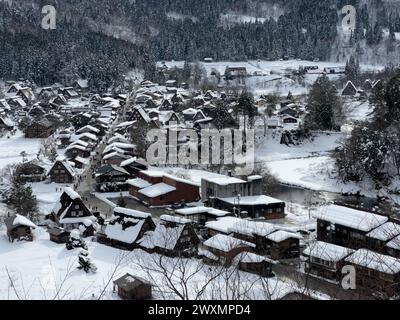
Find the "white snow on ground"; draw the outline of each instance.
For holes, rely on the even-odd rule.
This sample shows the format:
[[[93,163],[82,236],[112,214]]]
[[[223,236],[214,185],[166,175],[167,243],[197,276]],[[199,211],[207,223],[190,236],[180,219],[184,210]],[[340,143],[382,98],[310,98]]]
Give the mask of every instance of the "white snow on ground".
[[[312,140],[308,140],[298,146],[288,146],[280,144],[281,132],[277,132],[274,134],[270,134],[266,137],[258,137],[256,143],[257,146],[256,151],[256,161],[259,162],[264,161],[266,162],[278,160],[283,160],[297,158],[304,158],[323,154],[324,155],[333,150],[337,147],[337,141],[343,138],[345,134],[339,133],[325,133],[317,134]]]
[[[64,188],[70,186],[66,184],[47,183],[45,182],[41,182],[39,183],[34,183],[30,184],[33,192],[36,196],[38,203],[39,207],[39,211],[41,215],[46,215],[51,213],[53,208],[55,204],[59,199],[63,192]]]
[[[4,229],[0,231],[0,299],[23,299],[27,300],[46,299],[50,300],[55,299],[98,299],[105,288],[103,299],[119,299],[112,291],[112,281],[127,273],[146,278],[159,287],[154,288],[153,293],[155,299],[159,298],[176,299],[173,295],[161,297],[159,291],[167,292],[162,279],[157,274],[153,273],[154,279],[148,279],[147,275],[139,265],[147,264],[151,266],[157,259],[157,255],[150,255],[140,250],[132,252],[125,252],[93,242],[87,239],[88,249],[91,259],[98,269],[96,274],[91,273],[87,274],[83,271],[77,269],[79,250],[67,251],[64,245],[59,245],[49,241],[49,237],[43,228],[38,228],[35,232],[35,242],[21,242],[9,243],[5,236]],[[273,278],[265,280],[271,291],[274,300],[298,289],[293,283]],[[266,292],[262,290],[262,285],[256,276],[241,272],[240,280],[252,284],[257,280],[260,285],[255,285],[249,293],[248,299],[265,299]],[[190,296],[194,298],[194,287],[205,282],[213,268],[207,266],[194,277],[189,283]],[[192,260],[188,268],[194,268],[197,264],[203,262],[196,260]],[[211,298],[211,291],[206,291],[203,299]],[[113,275],[119,260],[123,261]],[[172,262],[173,258],[164,258],[168,261]],[[219,284],[223,286],[222,276]],[[226,290],[218,290],[219,293]],[[223,295],[219,298],[224,299]]]
[[[22,132],[18,131],[13,137],[12,134],[8,140],[6,137],[0,139],[0,169],[2,169],[8,165],[22,162],[21,152],[25,151],[27,154],[27,159],[30,160],[34,159],[39,151],[43,139],[25,139]]]
[[[345,104],[344,108],[347,109],[347,120],[348,122],[355,121],[359,121],[366,120],[368,117],[373,111],[373,106],[370,105],[369,102],[360,102],[356,103],[352,102],[353,103],[345,103]]]
[[[355,193],[358,191],[367,196],[374,196],[377,194],[372,190],[370,190],[370,183],[364,183],[364,185],[359,185],[351,183],[346,184],[339,182],[335,179],[335,163],[334,159],[328,156],[321,156],[319,157],[274,161],[268,162],[267,165],[273,175],[281,182],[290,185],[301,187],[312,190],[339,193]]]

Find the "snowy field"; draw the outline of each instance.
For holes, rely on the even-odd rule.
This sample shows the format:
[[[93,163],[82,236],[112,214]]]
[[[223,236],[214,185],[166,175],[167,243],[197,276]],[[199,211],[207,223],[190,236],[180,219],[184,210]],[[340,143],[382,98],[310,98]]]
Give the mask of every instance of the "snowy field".
[[[325,68],[339,68],[344,69],[346,63],[325,62],[323,61],[317,62],[302,60],[273,61],[255,60],[236,62],[228,61],[214,62],[208,63],[200,62],[204,67],[209,78],[215,71],[223,76],[227,67],[245,67],[249,76],[245,79],[245,83],[248,88],[251,88],[255,96],[257,97],[263,94],[271,94],[275,93],[285,97],[289,91],[294,95],[302,95],[307,93],[314,82],[323,72]],[[293,71],[297,71],[300,66],[317,66],[318,70],[311,70],[305,75],[303,84],[298,83],[288,77]],[[184,61],[161,61],[156,64],[160,67],[165,64],[169,68],[177,67],[183,69]],[[360,65],[362,71],[377,71],[385,68],[379,65]],[[331,80],[338,80],[341,74],[327,74]]]
[[[338,140],[342,139],[345,135],[341,133],[332,133],[326,134],[324,133],[318,134],[311,140],[307,140],[298,146],[288,146],[280,144],[280,139],[281,135],[279,131],[274,134],[268,133],[268,137],[259,136],[257,137],[256,146],[256,161],[259,163],[280,160],[295,159],[311,157],[319,155],[325,155],[329,152],[333,151],[337,146]]]
[[[238,62],[226,61],[206,63],[200,62],[206,70],[209,76],[213,70],[217,71],[221,74],[224,74],[227,67],[245,67],[248,74],[273,75],[283,75],[299,69],[300,66],[318,66],[318,70],[314,70],[310,71],[310,74],[321,74],[325,68],[344,68],[346,63],[338,62],[328,62],[322,61],[316,62],[304,60],[271,61],[257,60],[250,60],[248,61]],[[183,68],[185,61],[161,61],[157,63],[158,68],[164,64],[169,68],[177,67],[179,68]],[[361,65],[361,71],[374,71],[383,70],[385,66],[365,65]]]
[[[0,170],[11,164],[18,163],[22,162],[21,152],[25,151],[27,155],[27,159],[30,160],[34,159],[38,153],[43,139],[25,139],[22,132],[18,131],[14,136],[11,135],[9,139],[6,137],[0,138]]]
[[[35,232],[35,242],[9,243],[6,238],[4,229],[0,231],[0,300],[29,300],[44,299],[49,300],[58,299],[77,299],[81,300],[90,299],[118,299],[112,288],[112,281],[128,272],[147,279],[155,285],[153,292],[155,299],[178,299],[176,295],[166,293],[170,291],[165,285],[165,280],[156,272],[152,272],[153,278],[149,278],[146,270],[140,267],[144,265],[154,266],[154,261],[158,260],[158,255],[150,255],[140,250],[132,252],[124,252],[87,240],[89,254],[92,261],[98,269],[96,273],[87,274],[83,271],[77,269],[79,250],[67,251],[64,245],[59,245],[49,241],[48,234],[44,229],[39,228]],[[289,293],[299,290],[297,286],[287,280],[280,280],[275,278],[262,280],[258,277],[247,273],[239,272],[239,276],[235,280],[245,284],[255,284],[249,292],[243,293],[243,299],[268,299],[266,290],[262,288],[263,285],[268,286],[273,299],[278,299]],[[203,266],[188,283],[189,297],[193,299],[196,297],[196,287],[203,285],[212,274],[220,274],[221,270],[214,267]],[[235,298],[225,295],[223,274],[217,278],[200,299],[218,299]],[[193,259],[187,265],[190,271],[199,268],[201,261]],[[170,266],[175,263],[177,259],[163,258],[166,264]],[[175,285],[179,285],[179,279],[173,279]],[[322,299],[327,298],[316,293],[312,293]],[[249,290],[243,287],[243,292]]]

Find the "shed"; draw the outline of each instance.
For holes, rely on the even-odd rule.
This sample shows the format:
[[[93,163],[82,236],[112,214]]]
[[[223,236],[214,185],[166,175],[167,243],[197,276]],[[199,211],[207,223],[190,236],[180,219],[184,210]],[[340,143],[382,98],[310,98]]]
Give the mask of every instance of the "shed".
[[[36,228],[36,225],[27,218],[18,214],[14,215],[16,216],[9,217],[5,219],[5,224],[7,228],[7,234],[10,242],[14,242],[14,240],[22,241],[21,240],[33,241],[32,229]]]
[[[50,237],[50,241],[60,244],[62,244],[67,243],[70,237],[70,232],[58,227],[53,227],[48,230]]]
[[[114,286],[114,291],[116,291],[121,299],[128,300],[150,300],[152,297],[152,284],[144,279],[137,277],[127,273],[127,274],[113,282]]]

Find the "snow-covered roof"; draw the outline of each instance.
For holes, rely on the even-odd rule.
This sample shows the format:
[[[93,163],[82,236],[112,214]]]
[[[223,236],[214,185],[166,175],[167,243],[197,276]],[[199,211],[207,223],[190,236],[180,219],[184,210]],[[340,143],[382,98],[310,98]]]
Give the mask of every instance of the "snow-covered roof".
[[[91,220],[93,222],[97,221],[95,220],[97,219],[93,216],[77,217],[68,217],[66,218],[64,217],[69,208],[69,206],[62,214],[59,219],[59,223],[64,224],[82,224],[86,225],[87,224],[87,220]]]
[[[153,198],[170,193],[171,192],[176,191],[176,188],[170,185],[163,183],[157,183],[159,184],[152,185],[143,189],[139,190],[139,192],[149,198]]]
[[[178,209],[175,211],[177,214],[189,216],[190,215],[203,214],[207,213],[218,217],[223,217],[227,215],[230,215],[231,213],[226,211],[220,210],[214,208],[201,206],[196,206],[198,207],[192,207],[180,209]]]
[[[252,196],[240,197],[239,201],[240,205],[268,205],[272,204],[283,203],[283,201],[281,200],[270,197],[264,195],[261,195],[257,196]],[[228,198],[220,198],[222,201],[230,204],[235,205],[239,202],[237,197],[230,197]]]
[[[264,237],[276,230],[274,225],[270,223],[264,222],[256,221],[241,219],[241,220],[237,222],[232,226],[229,229],[230,232],[251,236],[256,235],[254,234]]]
[[[85,137],[89,139],[94,141],[98,141],[98,139],[96,135],[86,132],[78,135],[77,134],[77,138],[80,139]]]
[[[88,80],[80,79],[78,80],[77,81],[78,85],[82,88],[87,88],[88,86]]]
[[[367,236],[371,238],[377,239],[382,241],[386,241],[390,240],[399,235],[400,235],[400,225],[392,222],[389,222],[382,225],[368,233]]]
[[[162,177],[168,178],[172,180],[186,184],[187,184],[198,187],[200,186],[200,184],[190,180],[182,178],[166,173],[162,171],[154,170],[144,170],[139,173],[141,173],[147,176],[154,178],[164,178]]]
[[[365,249],[360,249],[345,259],[345,261],[351,263],[370,269],[378,271],[383,273],[390,274],[395,274],[400,273],[400,260],[389,256],[384,255]]]
[[[90,125],[87,125],[83,127],[76,131],[79,135],[79,133],[84,133],[86,130],[91,131],[96,134],[97,134],[101,131],[100,130]]]
[[[304,255],[321,259],[325,261],[331,261],[336,262],[341,260],[353,253],[354,253],[354,250],[336,245],[319,241],[317,241],[306,248],[303,252]]]
[[[279,230],[266,236],[267,239],[277,243],[290,239],[294,238],[295,239],[299,239],[299,240],[303,239],[303,237],[297,234],[288,232],[286,231]]]
[[[27,218],[21,215],[17,214],[16,215],[13,221],[13,225],[16,226],[25,226],[33,228],[36,228],[36,225],[31,221]]]
[[[122,162],[121,162],[120,166],[122,167],[127,166],[131,164],[136,162],[137,158],[136,157],[132,157],[132,158],[126,160]]]
[[[112,144],[114,142],[118,142],[129,143],[129,140],[124,136],[118,133],[115,133],[114,136],[113,136],[108,140],[108,144]]]
[[[158,224],[155,230],[147,233],[140,242],[141,246],[146,247],[144,248],[152,249],[157,247],[162,248],[169,250],[173,250],[176,246],[177,242],[180,238],[183,231],[185,227],[185,225],[180,224],[175,227],[171,228],[172,227],[167,227],[163,224]]]
[[[265,261],[270,263],[272,264],[276,264],[277,262],[264,256],[259,255],[251,252],[241,252],[241,253],[237,255],[234,259],[234,262],[237,263],[241,262],[242,263],[260,263]]]
[[[398,250],[400,250],[400,235],[396,237],[387,243],[386,246],[393,249]]]
[[[72,161],[78,162],[85,165],[89,163],[90,161],[91,160],[87,159],[77,156],[79,157],[77,157]]]
[[[114,214],[122,214],[131,217],[140,219],[144,219],[148,218],[152,216],[150,213],[146,213],[141,211],[130,209],[119,207],[115,207],[114,210]]]
[[[103,155],[103,160],[107,160],[110,159],[114,157],[121,157],[123,158],[127,156],[122,153],[118,152],[112,152],[108,154],[107,153],[104,157]]]
[[[260,175],[251,175],[253,176],[249,176],[247,177],[247,181],[252,181],[261,180],[263,177]]]
[[[143,189],[151,186],[152,184],[148,182],[147,181],[140,178],[135,178],[137,179],[131,179],[126,181],[127,184],[140,189]]]
[[[234,225],[242,220],[242,219],[234,217],[222,217],[224,218],[219,218],[215,221],[209,221],[205,223],[206,228],[210,229],[227,234],[228,234],[232,233],[231,229]]]
[[[202,178],[203,180],[222,186],[226,186],[232,184],[242,184],[247,182],[245,181],[234,177],[224,176],[220,176],[216,177],[210,177]]]
[[[174,223],[179,224],[190,224],[194,222],[188,219],[178,217],[169,215],[163,215],[161,216],[160,217],[161,222],[162,221]]]
[[[66,151],[73,150],[73,149],[77,149],[83,151],[87,151],[87,148],[81,145],[77,144],[72,144],[66,148]]]
[[[80,195],[71,188],[70,187],[66,187],[65,189],[64,187],[64,191],[72,200],[81,199]]]
[[[75,140],[74,142],[69,145],[71,146],[76,145],[80,145],[84,147],[88,147],[89,145],[90,144],[86,142],[81,140]]]
[[[228,252],[236,248],[255,248],[255,244],[234,238],[226,235],[218,234],[217,234],[203,243],[204,246],[215,249],[225,252]]]
[[[342,225],[347,227],[366,232],[368,232],[377,227],[387,222],[389,218],[363,211],[353,209],[341,206],[333,205],[327,205],[329,206],[321,207],[313,216],[314,218],[330,222],[330,223]]]
[[[124,229],[123,228],[122,224],[118,223],[112,224],[108,224],[105,230],[105,234],[108,238],[112,239],[126,243],[131,244],[138,240],[138,237],[145,221],[141,220],[135,225],[131,227]]]

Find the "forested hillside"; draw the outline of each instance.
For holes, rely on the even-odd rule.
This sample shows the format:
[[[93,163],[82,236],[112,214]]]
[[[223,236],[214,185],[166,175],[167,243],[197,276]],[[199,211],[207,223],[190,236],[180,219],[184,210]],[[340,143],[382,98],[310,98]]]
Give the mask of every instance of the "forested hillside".
[[[357,29],[350,42],[356,47],[358,42],[372,46],[383,41],[382,28],[390,29],[389,41],[400,28],[400,19],[396,7],[387,7],[387,1],[377,0],[327,0],[323,1],[305,0],[204,0],[200,1],[186,0],[24,0],[13,1],[0,1],[0,78],[28,77],[41,85],[62,79],[63,75],[92,78],[95,85],[110,85],[117,75],[129,68],[138,67],[151,71],[151,65],[156,60],[193,60],[211,57],[217,60],[275,59],[286,57],[308,59],[330,59],[332,52],[332,47],[337,38],[340,21],[339,9],[350,2],[357,7]],[[57,8],[57,30],[43,30],[40,25],[42,17],[41,7],[52,3]],[[235,16],[235,23],[227,23],[229,15]]]

